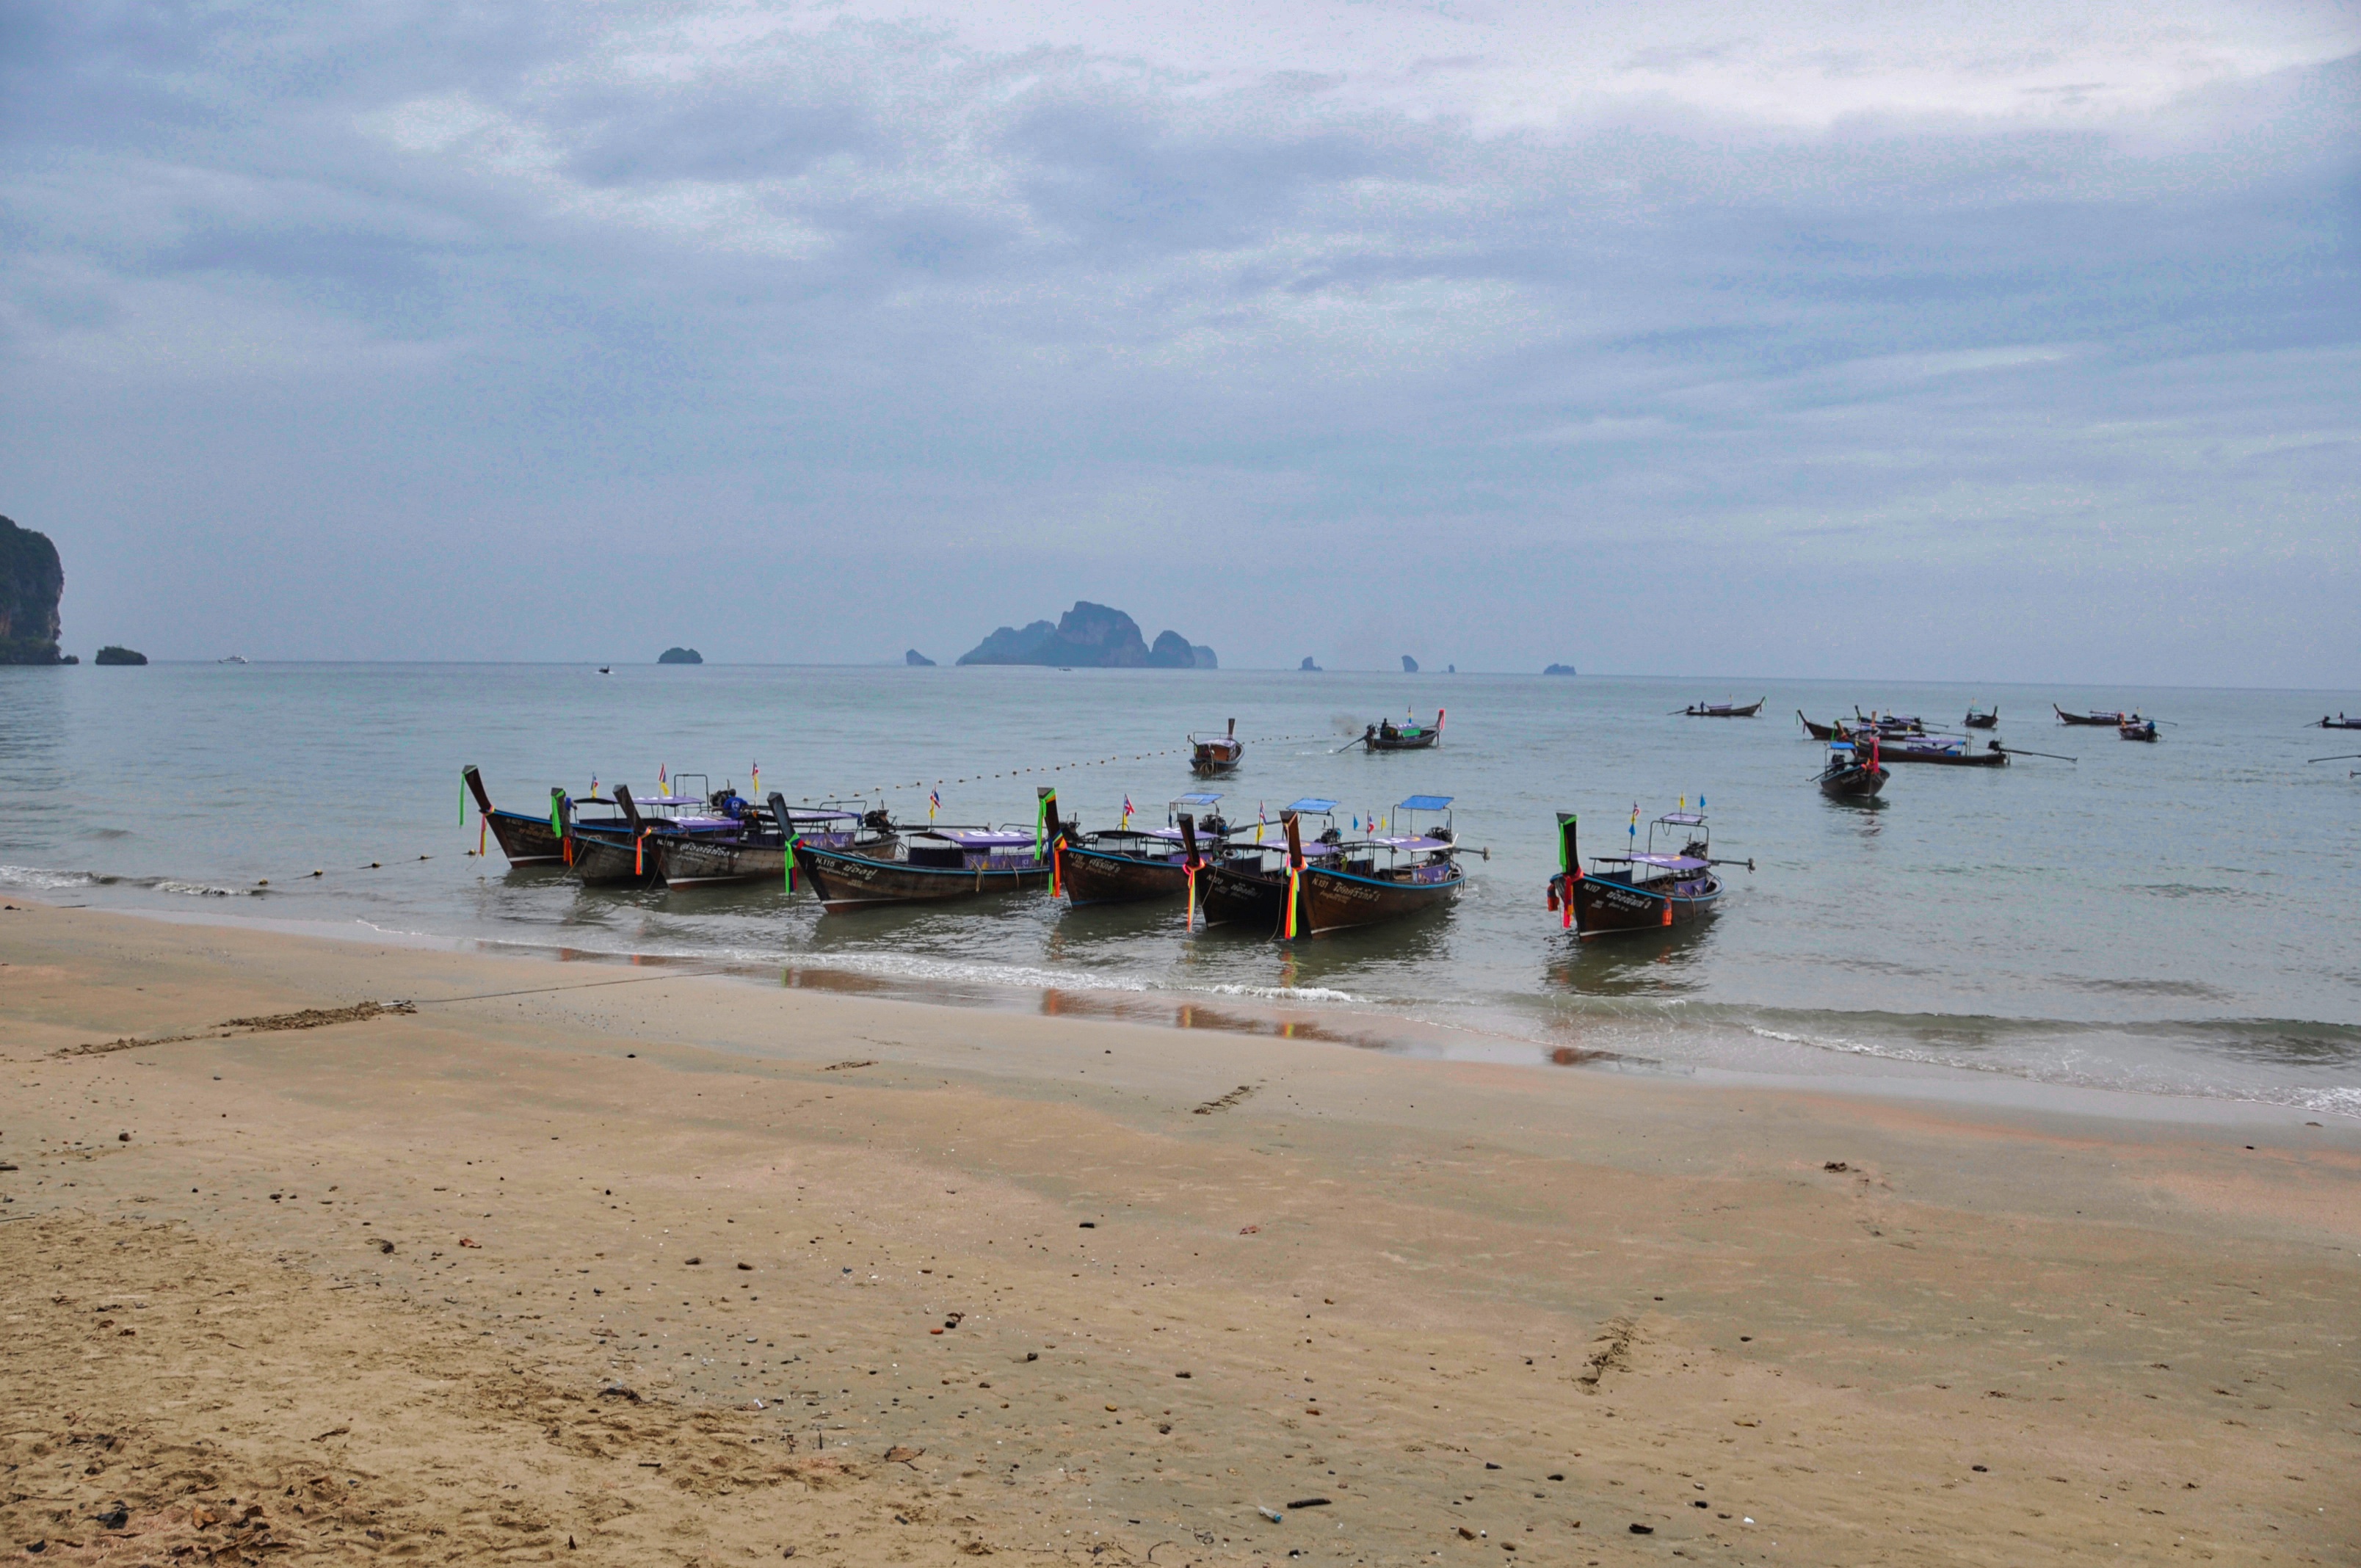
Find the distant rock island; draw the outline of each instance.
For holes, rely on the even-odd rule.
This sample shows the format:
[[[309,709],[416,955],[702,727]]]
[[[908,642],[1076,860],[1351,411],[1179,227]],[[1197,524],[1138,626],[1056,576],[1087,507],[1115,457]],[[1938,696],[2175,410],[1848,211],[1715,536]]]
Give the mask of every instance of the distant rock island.
[[[703,663],[702,656],[696,649],[676,646],[666,649],[656,661],[661,664],[683,664],[695,665]]]
[[[1546,675],[1554,675],[1574,676],[1578,673],[1573,665],[1553,663],[1545,667],[1543,673]]]
[[[1400,659],[1403,673],[1415,674],[1420,672],[1420,666],[1417,661],[1411,655],[1403,654]]]
[[[936,667],[936,661],[927,657],[913,648],[906,651],[905,659],[906,665],[911,667]]]
[[[120,645],[106,645],[97,651],[93,661],[95,665],[145,665],[149,662],[144,653]]]
[[[45,534],[21,528],[5,516],[0,516],[0,664],[55,664],[62,662],[56,643],[60,630],[59,609],[63,585],[61,564],[56,547]]]
[[[1323,673],[1312,656],[1306,655],[1301,661],[1298,669],[1302,672]]]
[[[1213,649],[1191,643],[1176,630],[1164,630],[1150,646],[1130,615],[1106,606],[1079,600],[1056,624],[1039,620],[1021,629],[1002,626],[955,662],[960,665],[1027,665],[1066,667],[1211,669],[1219,668]]]

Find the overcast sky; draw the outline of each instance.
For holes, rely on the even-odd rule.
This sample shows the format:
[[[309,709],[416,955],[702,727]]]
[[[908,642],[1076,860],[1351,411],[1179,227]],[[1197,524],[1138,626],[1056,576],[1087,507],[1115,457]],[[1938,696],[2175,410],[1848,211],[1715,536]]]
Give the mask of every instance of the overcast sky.
[[[2361,686],[2361,10],[2345,0],[1943,0],[969,3],[17,3],[0,14],[0,511],[53,536],[66,558],[68,648],[121,640],[158,656],[644,658],[678,641],[719,660],[841,662],[958,653],[992,630],[1093,598],[1216,647],[1226,664],[1433,663],[1653,672]]]

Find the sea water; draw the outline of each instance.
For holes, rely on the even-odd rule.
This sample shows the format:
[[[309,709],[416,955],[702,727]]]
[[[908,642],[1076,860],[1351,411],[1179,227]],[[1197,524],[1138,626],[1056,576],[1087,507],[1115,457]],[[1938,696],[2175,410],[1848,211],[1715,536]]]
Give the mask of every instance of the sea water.
[[[2361,762],[2306,763],[2361,740],[2303,726],[2340,706],[2337,694],[1342,673],[733,666],[317,664],[0,668],[0,886],[54,901],[600,958],[683,960],[811,984],[1309,1034],[1389,1048],[1689,1072],[1916,1079],[2016,1093],[2034,1083],[2361,1112]],[[499,804],[539,813],[553,784],[579,795],[686,773],[807,801],[865,795],[913,824],[939,794],[942,822],[1033,824],[1042,784],[1085,828],[1165,821],[1173,796],[1213,787],[1232,821],[1250,821],[1307,794],[1335,798],[1347,832],[1415,793],[1451,795],[1471,880],[1454,907],[1390,926],[1285,946],[1235,928],[1184,933],[1179,902],[1069,909],[1039,894],[832,916],[785,887],[585,890],[558,870],[471,857],[479,828],[458,771],[478,764]],[[1684,802],[1708,817],[1729,888],[1717,916],[1695,929],[1576,942],[1544,905],[1559,810],[1577,812],[1587,852],[1622,851],[1635,807],[1642,824]],[[1986,770],[1897,765],[1879,804],[1831,802],[1812,783],[1825,753],[1795,723],[1871,707],[1956,722],[1971,702],[1999,706],[2007,745],[2075,757]],[[2138,709],[2168,721],[2158,745],[2056,723],[2049,700]],[[1187,773],[1187,740],[1235,719],[1247,750],[1236,775],[1206,786]],[[1438,749],[1376,756],[1346,743],[1378,718],[1432,720],[1449,712]],[[1768,699],[1758,719],[1683,718],[1687,702]]]

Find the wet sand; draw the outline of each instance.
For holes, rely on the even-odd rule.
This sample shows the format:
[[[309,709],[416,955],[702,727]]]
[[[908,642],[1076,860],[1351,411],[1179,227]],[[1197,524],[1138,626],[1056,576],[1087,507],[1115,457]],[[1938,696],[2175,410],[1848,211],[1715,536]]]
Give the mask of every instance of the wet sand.
[[[1420,1563],[2361,1561],[2361,1129],[2260,1113],[2246,1123],[2098,1117],[1699,1086],[1620,1073],[1420,1061],[1323,1043],[933,1006],[678,974],[292,938],[24,905],[0,913],[0,1549],[61,1562],[398,1558],[607,1563],[902,1562]]]

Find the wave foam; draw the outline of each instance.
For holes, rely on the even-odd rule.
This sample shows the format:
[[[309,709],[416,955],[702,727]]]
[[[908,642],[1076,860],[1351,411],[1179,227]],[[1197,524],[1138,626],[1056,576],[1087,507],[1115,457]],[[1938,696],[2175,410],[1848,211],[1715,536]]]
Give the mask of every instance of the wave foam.
[[[54,871],[42,868],[0,865],[0,883],[41,891],[51,891],[96,885],[103,880],[94,873],[76,871]]]

